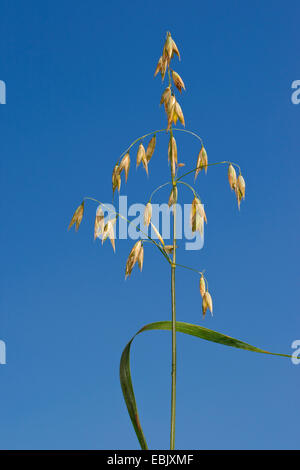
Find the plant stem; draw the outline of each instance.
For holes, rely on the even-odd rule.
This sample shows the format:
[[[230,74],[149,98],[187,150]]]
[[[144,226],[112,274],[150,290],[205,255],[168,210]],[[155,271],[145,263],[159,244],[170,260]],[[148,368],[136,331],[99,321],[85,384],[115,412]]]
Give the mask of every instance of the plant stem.
[[[176,258],[176,208],[177,202],[176,200],[172,207],[173,213],[173,258],[171,266],[171,294],[172,316],[172,368],[171,373],[172,377],[171,400],[171,419],[170,442],[170,449],[173,450],[175,449],[175,430],[176,408],[176,301],[175,280]],[[173,188],[176,188],[177,184],[175,177],[172,170],[172,155],[170,156],[171,162],[171,172]],[[172,128],[171,126],[170,133],[171,140],[173,136]],[[171,148],[171,154],[172,152],[172,145]]]
[[[170,444],[170,449],[173,450],[175,449],[175,427],[176,405],[176,310],[175,287],[176,251],[176,203],[173,207],[173,247],[173,260],[171,268],[171,290],[172,312],[172,380],[171,403],[171,421]]]

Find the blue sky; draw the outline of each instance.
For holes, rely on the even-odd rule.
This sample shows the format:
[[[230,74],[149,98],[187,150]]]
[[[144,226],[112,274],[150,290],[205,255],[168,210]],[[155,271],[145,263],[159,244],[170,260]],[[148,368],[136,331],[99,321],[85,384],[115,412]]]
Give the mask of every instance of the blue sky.
[[[111,171],[116,159],[136,137],[165,126],[165,115],[158,105],[162,89],[161,79],[152,77],[167,30],[171,31],[183,58],[173,64],[187,85],[180,100],[188,129],[198,132],[204,140],[210,162],[230,159],[241,164],[248,190],[239,214],[227,181],[226,168],[212,166],[206,175],[199,175],[196,186],[205,203],[208,219],[202,251],[179,251],[177,261],[206,271],[214,301],[215,317],[202,320],[197,274],[182,270],[177,272],[177,319],[203,325],[274,352],[291,353],[291,342],[300,338],[299,317],[299,131],[300,105],[291,104],[292,82],[300,78],[298,54],[299,34],[299,3],[278,1],[145,2],[1,1],[0,79],[7,83],[7,105],[0,105],[1,139],[1,279],[0,339],[7,343],[7,365],[0,365],[0,447],[6,449],[136,449],[138,444],[123,401],[118,374],[120,356],[128,340],[143,324],[170,318],[169,268],[151,246],[145,246],[144,270],[124,282],[124,266],[133,241],[118,241],[115,256],[108,242],[102,247],[92,239],[95,204],[87,204],[84,220],[78,233],[66,231],[72,214],[84,195],[111,201]],[[299,449],[299,368],[288,359],[260,355],[178,335],[177,449]],[[171,335],[167,332],[148,332],[137,338],[132,349],[132,373],[141,420],[150,448],[161,449],[169,446],[169,419]],[[121,190],[133,202],[144,202],[154,187],[168,179],[167,137],[161,134],[150,168],[150,178],[132,166],[127,186]],[[192,169],[199,150],[198,142],[185,135],[177,135],[179,159]],[[169,193],[162,190],[155,202],[166,202]],[[188,193],[182,190],[182,202],[190,202]]]

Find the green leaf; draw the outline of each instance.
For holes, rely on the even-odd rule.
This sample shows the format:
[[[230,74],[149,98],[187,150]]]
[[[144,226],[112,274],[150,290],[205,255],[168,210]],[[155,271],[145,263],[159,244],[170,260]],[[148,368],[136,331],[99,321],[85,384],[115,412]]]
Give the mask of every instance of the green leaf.
[[[128,343],[122,354],[120,364],[120,380],[123,394],[130,417],[138,439],[142,449],[148,449],[145,437],[140,423],[132,382],[130,368],[130,350],[132,342],[137,335],[145,331],[156,330],[172,330],[172,321],[162,321],[160,322],[150,323],[139,330]],[[176,331],[200,338],[206,340],[237,348],[260,353],[286,357],[292,357],[289,355],[273,353],[261,349],[231,337],[197,325],[181,322],[176,322]]]

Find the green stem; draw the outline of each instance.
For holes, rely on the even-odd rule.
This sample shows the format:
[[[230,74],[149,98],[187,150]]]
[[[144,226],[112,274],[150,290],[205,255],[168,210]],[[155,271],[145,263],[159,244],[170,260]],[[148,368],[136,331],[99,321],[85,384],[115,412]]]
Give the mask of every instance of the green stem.
[[[205,165],[208,166],[213,166],[223,164],[231,164],[236,167],[239,168],[239,172],[241,173],[241,170],[239,165],[233,162],[227,161],[219,161],[221,162],[216,162]],[[200,168],[202,167],[197,167],[185,173],[178,178],[176,179],[176,183],[177,182],[186,176],[192,173],[198,169],[198,168],[202,169]]]
[[[177,201],[172,207],[173,213],[173,257],[171,267],[171,295],[172,317],[172,365],[171,374],[172,378],[171,395],[171,418],[170,441],[170,449],[173,450],[175,449],[175,432],[176,410],[176,297],[175,280],[176,258],[176,207]],[[177,185],[172,169],[172,165],[171,163],[171,168],[172,184],[174,189]],[[173,136],[173,131],[171,126],[170,133],[170,138],[174,137]],[[172,161],[172,153],[170,157],[172,163]]]

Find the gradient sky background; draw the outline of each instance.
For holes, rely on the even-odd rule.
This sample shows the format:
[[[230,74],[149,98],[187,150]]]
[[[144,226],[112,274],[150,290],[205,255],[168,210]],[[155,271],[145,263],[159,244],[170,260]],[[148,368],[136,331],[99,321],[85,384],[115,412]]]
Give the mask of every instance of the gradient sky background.
[[[180,98],[188,129],[198,132],[204,139],[210,162],[229,159],[241,164],[248,188],[239,214],[234,196],[229,189],[226,167],[211,167],[207,176],[200,174],[196,185],[205,204],[208,218],[204,250],[178,253],[178,261],[206,271],[214,301],[215,315],[202,320],[197,274],[182,270],[177,273],[177,319],[202,325],[272,351],[292,354],[291,343],[300,338],[299,317],[299,133],[300,107],[291,103],[291,82],[300,78],[299,57],[299,2],[267,1],[106,2],[92,1],[2,1],[0,23],[0,79],[7,83],[7,105],[0,105],[1,139],[1,284],[0,338],[7,344],[7,365],[0,365],[0,448],[5,449],[139,449],[124,403],[119,382],[119,360],[126,343],[138,329],[148,322],[170,319],[169,268],[151,246],[146,246],[143,274],[135,270],[130,280],[124,281],[124,266],[133,241],[118,241],[115,256],[109,243],[94,243],[92,234],[96,204],[87,204],[84,220],[78,233],[66,231],[70,218],[84,195],[111,201],[111,170],[118,157],[137,136],[165,126],[165,115],[158,105],[163,88],[159,77],[152,79],[167,29],[171,31],[183,58],[172,63],[185,81],[187,91]],[[177,449],[254,449],[299,448],[299,389],[300,365],[294,366],[290,359],[254,354],[178,334]],[[132,349],[132,373],[141,420],[150,448],[163,449],[169,446],[171,335],[167,332],[150,332],[137,337]],[[150,167],[150,178],[133,164],[126,191],[130,202],[145,202],[153,188],[169,179],[166,151],[168,138],[161,134]],[[193,169],[200,146],[194,138],[177,133],[179,158]],[[162,190],[155,202],[166,202],[169,192]],[[186,190],[180,192],[184,202],[192,202]]]

